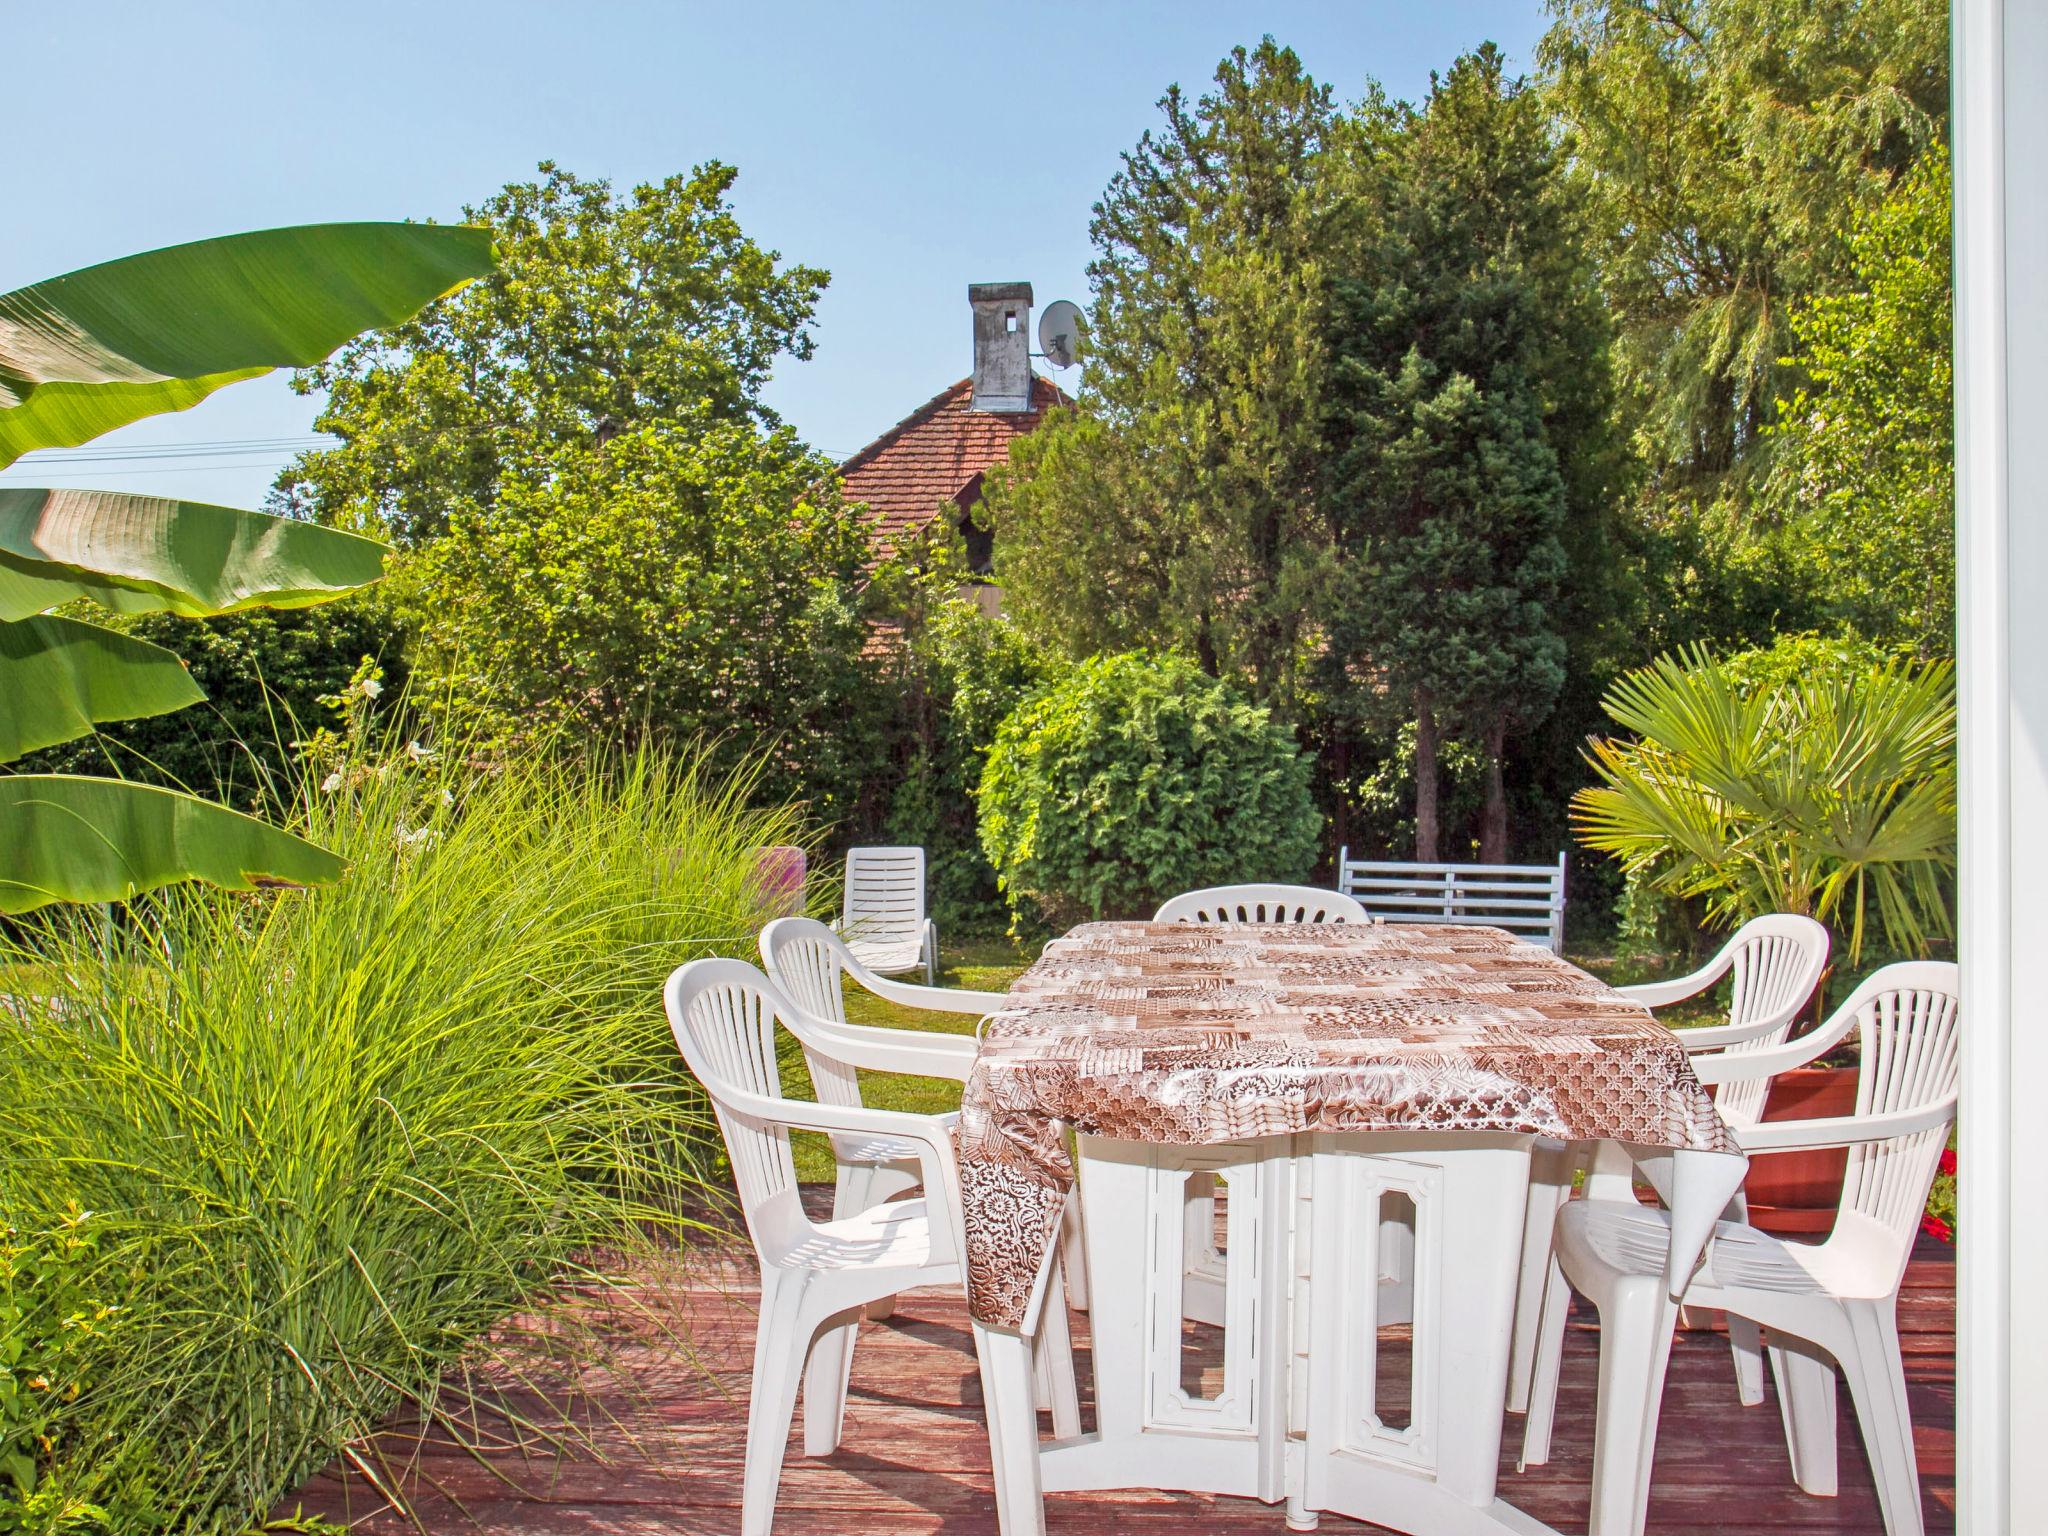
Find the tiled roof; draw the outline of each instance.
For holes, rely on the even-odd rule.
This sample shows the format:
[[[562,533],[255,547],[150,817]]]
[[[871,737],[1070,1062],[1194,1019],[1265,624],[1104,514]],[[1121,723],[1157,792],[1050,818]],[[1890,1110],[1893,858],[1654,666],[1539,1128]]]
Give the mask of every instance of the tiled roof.
[[[1033,411],[1012,413],[970,411],[971,379],[962,379],[926,403],[841,464],[846,499],[868,504],[876,537],[892,544],[929,523],[941,505],[954,502],[988,467],[1005,459],[1010,441],[1033,430],[1050,407],[1067,399],[1050,380],[1033,376]]]

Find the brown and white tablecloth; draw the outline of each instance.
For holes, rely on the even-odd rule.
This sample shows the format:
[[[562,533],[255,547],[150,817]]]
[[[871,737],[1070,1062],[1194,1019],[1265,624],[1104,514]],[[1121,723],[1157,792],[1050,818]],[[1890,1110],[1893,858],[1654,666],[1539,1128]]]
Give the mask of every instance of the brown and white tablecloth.
[[[970,1308],[985,1325],[1019,1328],[1073,1175],[1064,1129],[1142,1141],[1206,1145],[1301,1131],[1486,1130],[1725,1152],[1736,1148],[1676,1038],[1644,1009],[1550,952],[1491,927],[1207,924],[1086,923],[1053,942],[1011,989],[1009,1006],[986,1019],[956,1133],[964,1198]]]

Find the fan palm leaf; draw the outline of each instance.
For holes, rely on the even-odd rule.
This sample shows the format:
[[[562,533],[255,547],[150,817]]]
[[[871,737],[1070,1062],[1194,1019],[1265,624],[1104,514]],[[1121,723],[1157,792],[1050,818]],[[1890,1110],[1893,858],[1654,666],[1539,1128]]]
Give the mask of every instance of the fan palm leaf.
[[[1755,686],[1701,649],[1664,657],[1616,682],[1604,705],[1632,737],[1593,739],[1586,755],[1600,782],[1574,796],[1572,820],[1582,840],[1669,895],[1702,901],[1710,920],[1726,926],[1771,910],[1803,913],[1845,928],[1852,961],[1860,958],[1872,919],[1889,947],[1916,954],[1953,932],[1948,896],[1955,855],[1955,688],[1951,667],[1905,662],[1820,668],[1782,684]]]

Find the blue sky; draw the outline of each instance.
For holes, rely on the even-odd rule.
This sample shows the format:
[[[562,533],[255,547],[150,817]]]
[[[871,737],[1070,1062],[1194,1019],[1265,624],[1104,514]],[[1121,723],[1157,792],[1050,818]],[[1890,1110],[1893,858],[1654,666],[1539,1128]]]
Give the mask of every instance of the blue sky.
[[[96,0],[55,7],[0,0],[9,59],[11,120],[33,147],[11,164],[0,291],[132,251],[239,230],[332,219],[450,216],[548,158],[625,187],[716,158],[739,166],[735,199],[744,227],[766,246],[833,273],[816,324],[817,357],[780,368],[767,397],[816,447],[842,457],[968,370],[968,282],[1028,279],[1040,306],[1059,296],[1085,302],[1088,211],[1171,82],[1199,89],[1229,47],[1270,31],[1348,101],[1370,76],[1411,99],[1459,52],[1492,38],[1525,68],[1544,24],[1540,0],[1366,0],[1321,4],[772,4],[388,0],[199,0],[183,5]],[[230,388],[194,411],[143,423],[64,456],[31,455],[0,480],[154,492],[254,506],[316,411],[278,376]],[[167,445],[187,445],[185,458],[152,456]],[[274,444],[198,451],[189,445]]]

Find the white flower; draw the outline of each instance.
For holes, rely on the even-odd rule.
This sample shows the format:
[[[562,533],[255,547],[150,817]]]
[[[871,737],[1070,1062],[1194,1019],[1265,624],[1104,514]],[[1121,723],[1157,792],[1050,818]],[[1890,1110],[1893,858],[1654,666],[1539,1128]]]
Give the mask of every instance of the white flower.
[[[343,773],[338,769],[331,772],[322,783],[321,788],[323,793],[334,793],[343,786]]]
[[[380,696],[383,690],[383,686],[380,681],[373,677],[362,679],[359,686],[364,698],[374,699]]]
[[[405,751],[409,759],[416,764],[433,761],[438,754],[426,747],[418,740],[414,739],[407,744]]]
[[[401,823],[397,829],[399,845],[406,850],[427,846],[433,841],[436,835],[432,827],[423,827],[416,830],[407,828]]]
[[[451,791],[445,788],[440,792],[440,805],[445,808],[454,806],[455,799]]]

